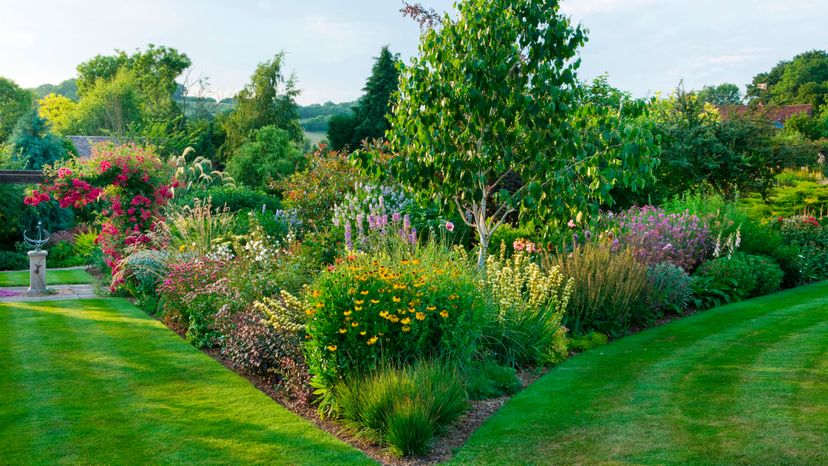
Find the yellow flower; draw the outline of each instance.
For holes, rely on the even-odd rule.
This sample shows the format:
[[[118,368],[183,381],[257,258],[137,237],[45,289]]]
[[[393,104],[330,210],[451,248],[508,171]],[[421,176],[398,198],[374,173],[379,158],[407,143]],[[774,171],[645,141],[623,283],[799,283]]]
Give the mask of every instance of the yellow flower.
[[[376,336],[374,336],[367,340],[367,345],[371,345],[375,344],[378,339],[378,337]]]
[[[408,332],[412,329],[408,326],[404,326],[400,329],[404,332]]]
[[[440,316],[444,318],[448,318],[449,314],[447,310],[443,309],[440,313]]]
[[[182,244],[179,248],[179,252],[184,252],[186,249],[186,245]]]
[[[421,321],[425,319],[425,314],[421,312],[417,312],[415,315],[415,317],[416,319]]]
[[[335,345],[329,345],[331,346],[327,346],[327,348],[328,350],[333,352],[337,350],[337,346]]]
[[[432,311],[436,310],[436,306],[427,306],[426,308],[428,311]]]
[[[402,323],[400,324],[406,325],[410,324],[411,320],[408,316],[400,321]]]
[[[362,305],[364,304],[364,300],[356,300],[354,301],[356,305]]]
[[[314,309],[310,308],[305,311],[307,315],[311,316],[315,314],[316,311]]]
[[[363,308],[360,306],[355,306],[355,311],[357,311],[357,312],[362,310]]]
[[[368,333],[365,331],[361,331],[360,334],[362,336],[364,336]]]
[[[408,312],[413,314],[414,313],[416,312],[414,308],[409,308]]]
[[[399,297],[395,296],[393,298],[392,296],[392,301],[396,303],[398,303],[402,300]]]
[[[375,299],[371,299],[370,302],[372,304],[377,304],[381,301]]]
[[[339,331],[340,335],[341,334],[347,333],[347,329],[344,328],[340,328]]]
[[[351,315],[352,311],[348,310],[349,311],[344,311],[343,314],[345,316],[347,316]]]
[[[315,289],[312,293],[312,297],[317,298],[321,295],[320,291],[316,290]]]
[[[364,290],[359,293],[362,295],[368,295],[369,293],[369,291],[368,290]]]
[[[315,307],[320,309],[324,307],[325,305],[324,303],[320,302],[321,303],[317,303]]]
[[[389,315],[388,320],[389,320],[394,323],[398,322],[400,320],[397,316],[393,315]]]
[[[418,265],[420,264],[420,260],[418,259],[414,259],[411,264]]]
[[[352,327],[356,327],[360,324],[358,322],[354,322],[350,325],[352,325]]]

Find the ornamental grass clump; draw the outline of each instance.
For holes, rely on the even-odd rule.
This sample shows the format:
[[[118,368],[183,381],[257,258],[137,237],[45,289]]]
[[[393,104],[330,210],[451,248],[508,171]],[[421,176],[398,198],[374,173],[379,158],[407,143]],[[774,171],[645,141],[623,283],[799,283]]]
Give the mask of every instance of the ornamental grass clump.
[[[535,249],[522,247],[510,258],[506,258],[506,245],[502,242],[499,256],[489,256],[486,261],[485,277],[481,281],[482,287],[490,293],[498,315],[486,325],[482,345],[500,361],[511,365],[535,365],[555,361],[566,354],[566,329],[561,325],[574,285],[573,279],[565,277],[559,266],[553,266],[545,270],[540,267],[531,253]]]
[[[690,272],[709,254],[711,246],[711,239],[709,229],[702,219],[688,211],[680,213],[666,213],[663,209],[651,206],[632,208],[620,214],[617,218],[621,242],[633,251],[636,258],[648,266],[666,262],[670,262]]]
[[[306,311],[308,315],[306,352],[310,371],[314,378],[314,384],[324,396],[320,408],[324,412],[333,404],[329,389],[337,382],[348,376],[368,373],[386,362],[405,363],[436,358],[462,364],[470,359],[480,332],[481,320],[486,301],[478,288],[474,269],[462,258],[433,243],[413,248],[404,243],[376,254],[355,254],[322,272],[307,292]]]
[[[575,245],[571,253],[560,253],[553,257],[546,257],[545,262],[547,267],[558,266],[564,275],[573,279],[574,284],[568,308],[564,318],[564,325],[576,334],[582,334],[592,330],[611,335],[619,335],[628,329],[633,308],[639,301],[647,280],[647,266],[639,261],[634,248],[615,247],[606,240],[598,240]]]
[[[339,402],[338,412],[346,426],[361,437],[387,446],[397,455],[422,455],[427,453],[434,436],[439,434],[465,411],[468,405],[465,390],[457,372],[449,366],[436,362],[424,362],[400,368],[386,366],[364,377],[348,379],[337,384],[335,388]]]

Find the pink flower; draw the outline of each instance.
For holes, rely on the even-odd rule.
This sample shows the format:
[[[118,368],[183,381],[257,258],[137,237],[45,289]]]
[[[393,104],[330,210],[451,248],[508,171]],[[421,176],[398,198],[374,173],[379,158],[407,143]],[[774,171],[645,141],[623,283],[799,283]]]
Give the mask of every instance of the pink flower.
[[[455,227],[453,223],[449,221],[445,224],[446,231],[453,232]]]

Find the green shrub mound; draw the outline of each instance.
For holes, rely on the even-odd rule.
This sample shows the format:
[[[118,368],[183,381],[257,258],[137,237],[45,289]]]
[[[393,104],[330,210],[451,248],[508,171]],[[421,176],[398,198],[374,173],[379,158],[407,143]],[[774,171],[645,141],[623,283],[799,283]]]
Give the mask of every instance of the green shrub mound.
[[[702,265],[694,274],[692,283],[697,307],[705,309],[732,302],[771,293],[780,288],[785,274],[778,265],[770,258],[737,252],[730,257],[723,257],[712,260]]]
[[[0,270],[5,271],[24,270],[28,265],[28,261],[26,256],[24,253],[12,251],[0,251]]]
[[[465,385],[469,398],[473,400],[479,400],[493,398],[505,395],[510,395],[515,393],[520,390],[521,384],[514,367],[502,366],[491,360],[483,360],[481,361],[476,361],[466,368],[464,372]]]
[[[604,345],[608,343],[608,337],[603,333],[593,331],[581,336],[573,337],[569,342],[569,350],[576,352],[581,352],[591,350]]]
[[[389,446],[392,452],[401,455],[423,455],[427,452],[433,438],[440,433],[463,413],[467,407],[466,393],[457,371],[443,364],[432,362],[425,362],[402,368],[384,367],[365,377],[350,378],[336,384],[337,411],[346,425],[357,434],[372,441]]]
[[[648,268],[647,275],[647,282],[644,290],[642,302],[638,312],[633,317],[633,321],[638,325],[650,325],[664,316],[665,312],[681,313],[685,310],[692,298],[692,279],[683,269],[670,263],[661,263]]]

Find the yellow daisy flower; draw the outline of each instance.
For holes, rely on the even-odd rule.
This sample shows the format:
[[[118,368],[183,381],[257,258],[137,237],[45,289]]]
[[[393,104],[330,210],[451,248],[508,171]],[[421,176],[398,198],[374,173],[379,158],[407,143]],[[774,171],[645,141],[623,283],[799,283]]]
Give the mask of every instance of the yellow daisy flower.
[[[444,318],[448,318],[449,314],[447,310],[443,309],[440,313],[440,316]]]
[[[415,317],[416,319],[421,321],[425,319],[425,314],[422,312],[417,312],[415,315]]]

